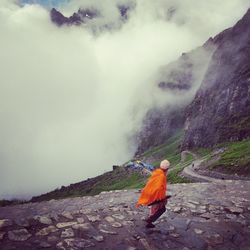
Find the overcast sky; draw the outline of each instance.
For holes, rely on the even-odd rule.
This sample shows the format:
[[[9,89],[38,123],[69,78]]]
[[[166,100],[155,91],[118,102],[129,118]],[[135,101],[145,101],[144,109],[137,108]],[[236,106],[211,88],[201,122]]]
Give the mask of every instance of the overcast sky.
[[[74,0],[58,5],[58,9],[66,15],[70,15],[80,7],[97,9],[103,16],[84,26],[74,27],[58,27],[51,23],[48,10],[42,6],[29,4],[21,5],[15,0],[0,0],[0,79],[0,173],[0,198],[27,197],[49,191],[57,187],[86,179],[112,169],[112,164],[120,164],[128,160],[133,156],[136,145],[131,145],[127,139],[138,129],[147,110],[153,106],[171,102],[181,102],[181,97],[166,93],[163,98],[152,78],[160,67],[178,58],[181,54],[202,45],[208,38],[231,26],[242,17],[248,7],[248,0],[206,1],[186,0],[157,0],[153,1],[139,0],[125,25],[120,21],[116,3],[133,4],[133,1],[119,0]],[[115,29],[109,31],[101,29],[95,34],[91,31],[91,27],[102,27],[106,24],[111,24]],[[169,9],[175,9],[174,15],[169,19]]]

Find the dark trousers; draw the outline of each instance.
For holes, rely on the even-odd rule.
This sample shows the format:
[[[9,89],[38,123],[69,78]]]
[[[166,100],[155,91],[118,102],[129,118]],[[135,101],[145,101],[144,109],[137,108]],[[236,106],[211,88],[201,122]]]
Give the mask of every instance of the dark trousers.
[[[147,223],[151,223],[155,221],[166,211],[166,206],[165,208],[166,202],[167,201],[161,201],[157,203],[152,205],[150,208],[150,213],[148,218],[146,219]]]

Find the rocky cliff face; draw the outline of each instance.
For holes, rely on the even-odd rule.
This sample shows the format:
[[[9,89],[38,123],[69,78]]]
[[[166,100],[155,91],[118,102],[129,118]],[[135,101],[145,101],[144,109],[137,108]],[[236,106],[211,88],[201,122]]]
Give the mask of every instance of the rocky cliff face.
[[[211,38],[202,46],[188,53],[183,54],[178,60],[160,69],[159,77],[157,81],[159,88],[166,92],[173,92],[180,101],[184,101],[181,108],[177,108],[170,105],[164,109],[158,110],[151,110],[145,120],[145,125],[138,137],[139,144],[138,148],[140,152],[146,151],[149,147],[161,144],[168,136],[181,128],[185,129],[185,135],[182,148],[203,147],[207,147],[224,141],[241,140],[250,136],[250,113],[249,109],[250,95],[250,9],[244,17],[233,27],[222,32],[213,38]]]
[[[142,153],[148,149],[162,144],[170,137],[178,131],[184,129],[185,121],[185,108],[192,100],[203,78],[211,58],[213,52],[215,48],[214,43],[208,42],[206,44],[188,53],[183,53],[181,57],[176,61],[162,67],[158,72],[156,80],[159,88],[166,94],[166,98],[170,95],[175,97],[175,100],[162,108],[155,108],[149,111],[145,117],[141,131],[136,138],[138,146],[136,155]]]
[[[213,54],[212,59],[200,88],[197,93],[193,101],[186,109],[186,132],[183,147],[205,147],[226,141],[235,141],[250,137],[250,112],[249,108],[250,100],[250,9],[249,9],[245,16],[233,27],[209,42],[214,43],[217,47]]]
[[[139,155],[149,149],[162,144],[169,138],[177,132],[183,129],[184,124],[185,120],[184,115],[184,109],[176,109],[174,110],[165,108],[156,110],[154,109],[149,112],[146,117],[141,132],[137,135],[136,140],[137,144],[139,145],[137,149],[136,155]]]

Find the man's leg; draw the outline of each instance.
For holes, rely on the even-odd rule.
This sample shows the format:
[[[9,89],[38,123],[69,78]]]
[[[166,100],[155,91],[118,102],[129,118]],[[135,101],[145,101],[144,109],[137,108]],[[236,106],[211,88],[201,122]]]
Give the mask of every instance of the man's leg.
[[[147,225],[152,225],[152,222],[156,221],[162,214],[166,211],[165,202],[161,202],[157,204],[151,206],[150,213],[149,217],[146,220],[146,222],[149,224]]]

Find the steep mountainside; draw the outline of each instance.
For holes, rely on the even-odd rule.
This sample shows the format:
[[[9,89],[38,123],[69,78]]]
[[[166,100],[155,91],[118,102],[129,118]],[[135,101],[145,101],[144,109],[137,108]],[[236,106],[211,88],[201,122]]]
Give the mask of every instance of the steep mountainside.
[[[178,60],[162,68],[159,73],[160,77],[157,81],[158,86],[165,92],[174,92],[177,98],[182,98],[189,97],[183,102],[183,106],[178,108],[168,105],[165,109],[157,110],[151,110],[145,119],[144,126],[138,136],[137,141],[139,145],[138,152],[142,152],[153,146],[163,143],[163,141],[182,127],[185,128],[185,133],[182,148],[207,147],[214,145],[221,142],[241,140],[250,136],[250,113],[249,109],[250,99],[250,8],[242,19],[237,22],[235,26],[224,31],[213,38],[211,38],[201,47],[188,53],[183,54]]]
[[[246,14],[233,28],[229,29],[225,35],[227,39],[222,39],[218,44],[217,48],[213,54],[212,59],[202,84],[193,101],[186,110],[186,133],[183,146],[188,148],[204,146],[210,146],[223,141],[235,141],[250,137],[250,112],[249,108],[250,102],[250,9]]]

